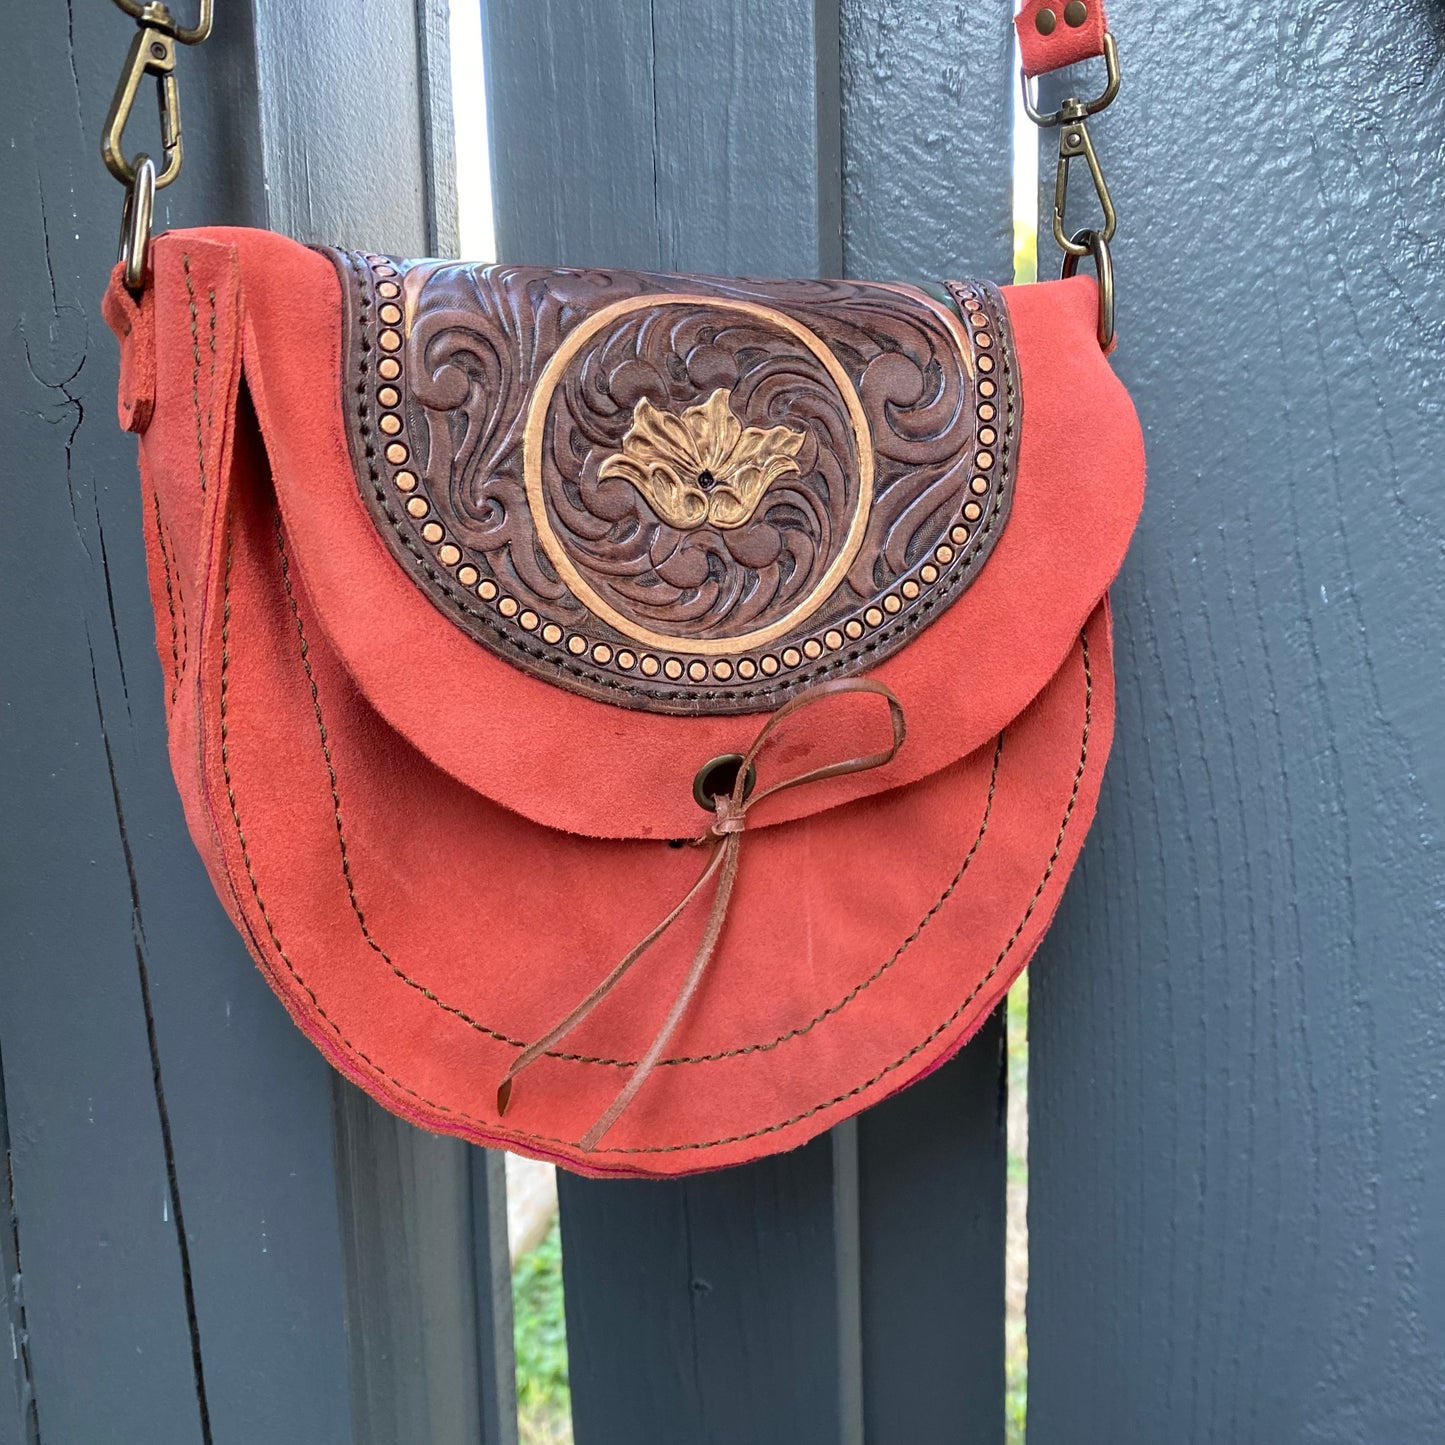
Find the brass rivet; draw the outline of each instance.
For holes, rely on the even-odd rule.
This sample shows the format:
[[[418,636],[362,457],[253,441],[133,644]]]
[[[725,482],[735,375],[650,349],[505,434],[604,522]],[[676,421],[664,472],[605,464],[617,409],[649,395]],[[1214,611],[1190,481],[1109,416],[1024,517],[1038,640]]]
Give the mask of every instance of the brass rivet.
[[[408,455],[407,448],[402,443],[393,442],[387,446],[385,454],[388,461],[396,466],[406,462]]]
[[[981,420],[987,422],[993,420],[996,414],[996,409],[992,403],[984,403],[978,407],[978,415]]]
[[[821,656],[823,651],[822,643],[815,639],[808,639],[805,643],[803,649],[804,655],[810,659],[815,660]]]
[[[977,358],[977,365],[979,370],[983,372],[991,372],[994,366],[993,358],[986,354]],[[987,395],[991,395],[992,391],[984,391],[983,394]]]
[[[474,587],[479,579],[480,575],[477,569],[469,564],[460,568],[457,575],[459,583],[468,588]]]
[[[902,601],[896,594],[888,594],[883,600],[883,604],[886,611],[891,614],[895,614],[902,609]]]
[[[417,479],[415,475],[407,470],[396,473],[395,484],[398,489],[404,492],[410,492],[414,490],[417,484]]]
[[[919,596],[921,589],[918,582],[910,579],[902,584],[901,590],[905,598],[912,600]]]
[[[855,618],[848,621],[845,625],[844,631],[850,639],[856,640],[862,636],[864,629],[863,624]]]
[[[760,661],[760,666],[763,673],[769,676],[776,674],[779,669],[779,663],[776,657],[769,655],[765,655]]]
[[[988,479],[982,476],[975,476],[970,483],[971,490],[978,495],[982,495],[987,492],[989,484]]]
[[[825,634],[824,642],[829,650],[836,650],[843,645],[843,636],[838,630],[834,629],[829,631]]]
[[[433,521],[425,524],[422,530],[423,539],[431,546],[441,542],[444,535],[444,530],[440,523]]]
[[[989,468],[993,465],[994,459],[992,453],[987,451],[981,451],[977,454],[976,463],[980,469],[985,469]]]
[[[390,436],[396,436],[402,429],[402,423],[399,417],[393,413],[386,413],[380,418],[379,425],[382,432]]]
[[[1087,7],[1083,0],[1070,0],[1064,10],[1064,21],[1070,28],[1078,28],[1086,22],[1088,15]]]
[[[388,265],[379,265],[375,267],[375,275],[382,277],[393,277],[397,275],[397,271],[392,267]]]
[[[971,312],[976,312],[981,309],[981,302],[975,298],[971,297],[965,299],[964,304],[965,308]]]
[[[968,540],[969,532],[966,526],[956,525],[950,531],[950,539],[954,544],[962,545]],[[977,516],[977,509],[976,504],[970,503],[968,507],[974,507],[973,515]],[[967,507],[964,515],[969,515]]]
[[[981,314],[978,309],[977,303],[974,303],[968,318],[971,325],[977,329],[987,324],[987,317]]]
[[[568,650],[575,655],[580,655],[586,651],[587,645],[585,639],[578,635],[574,635],[568,638],[567,644]]]
[[[963,514],[968,521],[977,521],[980,517],[982,513],[982,509],[978,503],[971,501],[964,506]]]
[[[985,380],[980,382],[979,387],[980,394],[985,397],[991,397],[995,395],[996,391],[996,384],[990,380]]]
[[[869,627],[876,627],[880,625],[884,619],[884,615],[880,609],[876,607],[871,607],[864,613],[864,620]]]
[[[499,589],[496,583],[490,579],[484,579],[477,588],[478,595],[487,602],[495,599],[498,594]]]
[[[688,674],[691,680],[698,682],[705,680],[707,673],[707,665],[699,661],[693,661],[688,668]]]
[[[386,298],[394,298],[400,295],[400,288],[396,282],[392,281],[384,281],[378,285],[377,290],[379,295]]]
[[[676,680],[682,676],[683,666],[679,659],[669,658],[664,662],[663,669],[664,673],[669,679]]]
[[[634,653],[629,650],[623,650],[618,652],[616,659],[616,663],[619,668],[626,669],[632,668],[636,662],[636,657]]]
[[[643,656],[639,665],[643,674],[650,677],[656,675],[660,666],[658,659],[650,655]]]
[[[547,623],[542,630],[542,637],[547,643],[555,645],[562,639],[562,629],[556,623]]]
[[[429,509],[427,501],[421,497],[413,497],[407,502],[406,510],[412,517],[417,518],[424,517]]]
[[[1045,8],[1036,13],[1035,25],[1038,32],[1043,35],[1053,34],[1058,20],[1056,14],[1051,8]]]
[[[448,568],[454,566],[460,561],[461,555],[460,548],[450,542],[439,549],[438,556],[441,563]]]
[[[392,357],[382,358],[378,365],[378,374],[385,380],[395,380],[400,376],[401,368],[398,360]]]
[[[597,664],[606,665],[612,661],[612,651],[609,645],[599,643],[592,649],[592,657]]]
[[[747,679],[753,678],[757,672],[757,665],[750,659],[743,659],[738,664],[737,670],[740,677]]]
[[[379,313],[381,320],[388,325],[394,325],[402,320],[402,312],[398,306],[389,303],[382,306]]]
[[[996,440],[996,433],[993,428],[986,426],[979,431],[979,442],[985,446],[992,446]]]
[[[782,652],[782,661],[784,665],[791,668],[799,665],[802,659],[800,652],[795,647],[789,647]]]
[[[994,343],[990,334],[983,332],[979,332],[975,338],[976,343],[980,348],[987,349],[991,348]]]
[[[401,338],[398,332],[391,330],[384,330],[378,338],[378,344],[384,351],[393,352],[399,349],[401,345]]]
[[[378,393],[378,403],[385,407],[395,407],[400,399],[400,395],[396,388],[388,385],[381,388]]]
[[[719,680],[726,681],[732,677],[733,669],[732,664],[726,660],[720,660],[714,664],[713,669],[714,674]]]
[[[519,625],[524,629],[530,631],[535,629],[538,625],[539,620],[537,614],[530,610],[524,610],[520,614],[517,620]]]
[[[936,547],[934,555],[938,563],[946,565],[952,561],[955,555],[953,548],[946,544]]]
[[[931,584],[937,580],[939,573],[937,567],[930,563],[923,566],[920,570],[920,577],[925,584]]]

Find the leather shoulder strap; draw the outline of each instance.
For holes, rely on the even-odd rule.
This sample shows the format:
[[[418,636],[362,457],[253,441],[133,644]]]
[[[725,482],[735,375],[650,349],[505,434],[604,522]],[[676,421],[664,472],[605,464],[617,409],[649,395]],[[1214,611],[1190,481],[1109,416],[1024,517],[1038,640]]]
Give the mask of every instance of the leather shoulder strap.
[[[1102,55],[1108,27],[1103,0],[1026,0],[1015,18],[1024,75],[1032,77]]]

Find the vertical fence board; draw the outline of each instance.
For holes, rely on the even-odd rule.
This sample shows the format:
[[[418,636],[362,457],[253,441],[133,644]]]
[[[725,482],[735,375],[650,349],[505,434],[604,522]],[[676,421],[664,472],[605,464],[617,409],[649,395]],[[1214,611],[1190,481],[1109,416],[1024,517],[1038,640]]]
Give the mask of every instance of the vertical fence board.
[[[919,1441],[998,1442],[1004,1434],[1004,1218],[1006,1155],[1002,1012],[987,1022],[958,1060],[859,1120],[861,1199],[864,1414],[868,1445],[910,1445]],[[1003,282],[1012,278],[1012,86],[1010,3],[939,5],[928,0],[842,0],[843,261],[850,276],[925,278],[979,276]]]
[[[99,129],[134,26],[111,6],[38,6],[10,28],[19,53],[5,97],[4,185],[16,202],[5,231],[16,273],[0,337],[9,513],[3,532],[0,775],[6,806],[0,863],[0,1038],[10,1174],[5,1283],[20,1397],[0,1436],[65,1445],[127,1439],[248,1445],[258,1439],[352,1440],[329,1072],[269,993],[215,899],[187,837],[169,771],[144,561],[134,443],[114,426],[116,349],[99,316],[99,295],[113,259],[121,193],[99,164]],[[214,38],[179,57],[187,159],[181,182],[158,197],[157,225],[283,221],[421,248],[425,219],[415,38],[357,56],[355,10],[339,6],[334,32],[351,37],[348,47],[306,44],[293,15],[260,1],[219,6]],[[403,159],[384,172],[337,120],[344,114],[382,118]],[[131,141],[157,151],[153,104],[144,91]],[[258,91],[274,102],[278,64],[295,92],[263,116]]]
[[[837,147],[820,155],[819,142],[839,121],[818,110],[837,85],[818,86],[816,45],[837,37],[835,7],[757,0],[739,6],[619,4],[605,14],[569,5],[491,2],[487,7],[488,85],[499,253],[503,259],[810,275],[837,252],[837,237],[820,232],[837,179]],[[823,1139],[803,1151],[744,1169],[678,1183],[562,1181],[560,1190],[574,1415],[580,1445],[666,1438],[671,1444],[774,1437],[836,1443],[842,1402],[838,1360],[835,1210],[831,1145]]]
[[[289,1436],[324,1442],[349,1438],[327,1073],[269,995],[216,901],[186,834],[166,759],[162,696],[146,582],[134,443],[115,428],[116,348],[99,315],[99,296],[114,257],[120,191],[99,165],[99,130],[134,26],[112,7],[31,6],[9,29],[18,52],[4,97],[8,251],[15,268],[0,336],[9,513],[3,533],[3,832],[0,1024],[20,1277],[5,1284],[24,1311],[34,1415],[21,1437],[66,1445],[105,1440],[242,1441]],[[210,44],[180,56],[188,166],[180,184],[160,196],[158,224],[264,219],[251,17],[246,6],[225,6]],[[154,106],[144,93],[132,141],[156,149]]]
[[[893,6],[754,0],[740,6],[626,4],[608,10],[489,1],[487,42],[499,249],[502,259],[764,274],[988,275],[1007,280],[1011,270],[1008,8]],[[785,1438],[828,1443],[909,1440],[915,1422],[944,1422],[972,1442],[1002,1438],[1003,1163],[998,1024],[988,1024],[981,1041],[928,1085],[808,1149],[746,1169],[677,1183],[593,1183],[564,1177],[561,1194],[574,1405],[579,1445],[650,1438],[677,1442]],[[897,1373],[917,1346],[942,1369]],[[906,166],[910,214],[898,214],[899,166]],[[906,1260],[901,1278],[869,1259]]]
[[[1445,590],[1441,586],[1445,243],[1445,12],[1428,0],[1296,0],[1177,13],[1115,6],[1126,88],[1095,134],[1119,207],[1120,367],[1144,421],[1152,474],[1142,524],[1115,598],[1120,688],[1118,731],[1097,827],[1034,975],[1029,1437],[1034,1445],[1433,1441],[1445,1438],[1445,762]]]
[[[497,1234],[505,1238],[505,1185],[495,1169],[459,1140],[429,1136],[386,1111],[349,1083],[334,1075],[340,1231],[344,1249],[352,1411],[357,1445],[381,1445],[413,1435],[435,1445],[507,1445],[516,1435],[510,1327],[510,1300],[497,1320]],[[361,25],[353,0],[326,0],[308,7],[305,25],[318,33],[347,35],[347,45],[297,48],[295,11],[278,0],[257,0],[263,151],[268,174],[281,178],[271,193],[271,225],[301,240],[419,255],[455,247],[457,224],[449,58],[444,8],[437,0],[368,9]]]

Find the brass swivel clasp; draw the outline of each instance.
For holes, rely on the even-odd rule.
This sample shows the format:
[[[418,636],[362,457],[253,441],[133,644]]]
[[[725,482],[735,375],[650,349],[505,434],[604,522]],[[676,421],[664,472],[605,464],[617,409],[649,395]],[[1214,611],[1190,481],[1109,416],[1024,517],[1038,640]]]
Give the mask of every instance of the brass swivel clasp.
[[[183,156],[178,83],[175,75],[176,43],[193,45],[205,40],[211,32],[213,0],[201,0],[199,21],[194,27],[182,27],[162,0],[141,4],[134,0],[115,0],[121,9],[137,20],[137,29],[107,115],[102,136],[102,157],[110,173],[128,187],[136,180],[136,165],[125,155],[124,134],[143,81],[149,76],[155,78],[161,129],[162,154],[155,181],[157,190],[171,183],[180,171]]]
[[[101,155],[107,168],[126,188],[120,252],[127,286],[135,293],[142,289],[155,192],[173,182],[181,171],[183,152],[179,91],[175,70],[177,44],[195,45],[209,38],[213,21],[213,0],[200,0],[198,22],[190,28],[179,23],[163,0],[115,0],[118,7],[137,21],[137,30],[109,108],[102,133]],[[159,166],[144,154],[126,156],[125,135],[142,83],[149,77],[155,79],[161,134],[161,156]]]
[[[1093,229],[1106,242],[1112,241],[1117,228],[1117,217],[1112,198],[1087,127],[1085,114],[1070,115],[1070,110],[1080,104],[1070,99],[1063,108],[1064,118],[1060,124],[1054,198],[1053,231],[1056,242],[1067,255],[1078,257],[1088,254],[1089,248],[1075,243],[1065,221],[1070,167],[1077,159],[1084,162],[1102,211],[1103,223]]]
[[[1054,194],[1053,235],[1065,256],[1063,276],[1073,276],[1082,257],[1092,257],[1097,271],[1100,288],[1099,340],[1106,351],[1113,341],[1113,270],[1109,246],[1117,229],[1117,212],[1088,129],[1088,120],[1108,107],[1118,95],[1121,77],[1116,44],[1110,32],[1104,36],[1105,88],[1091,99],[1067,98],[1055,110],[1045,113],[1038,109],[1035,89],[1027,75],[1022,76],[1023,102],[1026,113],[1041,129],[1057,128],[1059,135]],[[1067,221],[1070,169],[1077,160],[1086,168],[1102,214],[1102,221],[1084,229],[1075,229]]]

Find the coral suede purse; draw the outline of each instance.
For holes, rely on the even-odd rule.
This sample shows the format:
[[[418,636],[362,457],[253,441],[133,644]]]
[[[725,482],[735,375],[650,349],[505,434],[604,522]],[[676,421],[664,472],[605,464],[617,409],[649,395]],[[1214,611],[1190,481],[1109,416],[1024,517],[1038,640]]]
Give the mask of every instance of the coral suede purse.
[[[791,1148],[924,1075],[958,1050],[1005,993],[1046,930],[1093,815],[1113,723],[1113,670],[1107,597],[1142,502],[1143,448],[1132,406],[1107,361],[1101,288],[1087,275],[1026,287],[747,280],[427,261],[306,248],[267,231],[178,231],[128,249],[104,303],[122,347],[121,424],[138,434],[150,577],[174,771],[191,832],[234,923],[293,1018],[335,1066],[389,1108],[421,1125],[599,1175],[686,1174]],[[1018,20],[1029,74],[1112,52],[1097,0],[1055,13],[1033,0]],[[1107,263],[1107,240],[1087,232],[1077,251]]]

